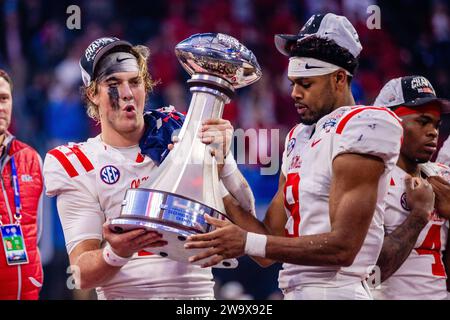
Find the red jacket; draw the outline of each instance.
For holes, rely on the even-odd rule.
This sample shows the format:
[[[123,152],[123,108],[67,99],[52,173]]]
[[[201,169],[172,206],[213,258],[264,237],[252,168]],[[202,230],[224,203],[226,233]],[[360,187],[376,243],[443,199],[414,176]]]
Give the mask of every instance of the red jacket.
[[[41,261],[39,251],[37,246],[38,234],[38,217],[42,207],[43,181],[41,166],[41,159],[38,153],[31,147],[15,139],[11,136],[6,137],[9,141],[6,148],[7,155],[3,162],[1,170],[0,211],[0,218],[3,225],[15,223],[14,216],[15,208],[10,159],[14,156],[19,183],[20,197],[22,212],[22,217],[20,222],[28,255],[29,263],[15,266],[9,266],[6,261],[5,253],[3,243],[0,244],[0,300],[9,299],[38,299],[40,290],[43,280],[43,275]],[[8,201],[11,212],[9,212],[5,202]]]

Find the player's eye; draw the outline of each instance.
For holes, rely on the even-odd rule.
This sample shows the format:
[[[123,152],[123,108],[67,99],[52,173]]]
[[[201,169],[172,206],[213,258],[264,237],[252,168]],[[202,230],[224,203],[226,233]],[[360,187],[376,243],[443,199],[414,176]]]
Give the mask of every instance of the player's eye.
[[[311,84],[309,83],[302,83],[301,86],[306,89],[310,88],[311,86]]]
[[[132,79],[130,82],[131,85],[135,86],[139,85],[142,81],[141,78],[134,78],[136,79]]]
[[[429,123],[431,122],[427,119],[421,118],[420,117],[417,121],[420,125],[425,126]]]

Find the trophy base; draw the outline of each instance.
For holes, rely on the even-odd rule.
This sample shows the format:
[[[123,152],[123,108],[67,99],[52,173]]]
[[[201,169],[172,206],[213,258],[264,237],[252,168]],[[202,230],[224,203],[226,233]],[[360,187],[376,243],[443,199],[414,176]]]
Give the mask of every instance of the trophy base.
[[[145,229],[149,231],[156,231],[162,235],[163,240],[167,241],[167,246],[150,248],[144,250],[175,261],[197,265],[201,265],[208,260],[206,258],[193,263],[188,262],[189,257],[201,252],[205,249],[185,249],[184,244],[188,236],[199,233],[190,231],[177,229],[160,222],[142,220],[144,219],[125,217],[117,217],[119,218],[112,219],[109,228],[114,232],[119,233],[136,229]],[[212,267],[215,268],[221,268],[232,269],[238,266],[238,259],[227,259]]]

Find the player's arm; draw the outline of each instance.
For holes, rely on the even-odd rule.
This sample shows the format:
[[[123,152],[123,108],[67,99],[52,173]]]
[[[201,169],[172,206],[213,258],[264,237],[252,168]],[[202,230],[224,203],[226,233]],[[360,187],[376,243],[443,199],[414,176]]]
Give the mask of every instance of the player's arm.
[[[407,198],[408,204],[411,208],[411,212],[401,225],[389,234],[385,235],[382,248],[376,265],[380,268],[382,282],[389,278],[392,274],[396,272],[408,257],[414,246],[420,233],[428,223],[430,214],[433,210],[434,202],[434,197],[431,185],[424,180],[419,178],[412,178],[408,175],[405,179]],[[386,214],[389,214],[389,206],[386,210]]]
[[[164,245],[160,235],[155,232],[146,232],[142,229],[126,232],[122,234],[115,234],[109,230],[108,221],[104,222],[103,214],[100,210],[98,202],[86,191],[72,190],[61,193],[57,198],[57,206],[67,245],[71,266],[75,276],[76,285],[81,289],[88,289],[100,286],[115,275],[134,253],[145,248]],[[101,248],[102,240],[107,243],[108,248]]]
[[[284,209],[283,192],[285,181],[285,177],[283,173],[280,174],[278,190],[271,202],[265,216],[263,222],[259,221],[256,217],[247,213],[232,196],[228,195],[224,200],[226,211],[235,224],[248,231],[260,234],[283,236],[284,234],[284,229],[287,218]],[[260,257],[251,256],[251,258],[257,262],[260,266],[265,267],[269,266],[275,262],[273,260]]]
[[[76,286],[81,289],[87,289],[101,285],[120,270],[119,264],[123,266],[134,252],[147,247],[163,245],[159,235],[153,233],[143,234],[143,230],[132,231],[122,234],[113,234],[105,225],[105,216],[96,197],[89,190],[89,180],[82,176],[70,177],[63,166],[50,152],[46,157],[44,164],[44,178],[47,194],[51,196],[57,196],[57,207],[64,235]],[[109,244],[106,249],[100,249],[100,243],[105,239]],[[102,255],[109,252],[108,260]]]
[[[279,236],[267,236],[265,246],[259,242],[257,251],[261,256],[278,261],[296,264],[320,266],[324,265],[347,266],[352,264],[364,241],[374,213],[377,199],[378,187],[379,180],[385,169],[384,162],[377,157],[346,153],[335,156],[332,166],[333,176],[331,184],[329,207],[331,228],[330,232],[314,235],[307,235],[296,238],[290,238]],[[196,261],[208,257],[213,257],[204,266],[214,265],[224,258],[237,257],[249,252],[255,252],[255,248],[247,248],[246,243],[249,238],[247,232],[237,226],[211,218],[207,218],[210,223],[214,224],[218,229],[210,233],[190,237],[187,247],[194,248],[209,248],[191,259],[191,261]],[[358,175],[354,175],[354,168],[359,168]]]
[[[76,276],[75,279],[76,283],[80,289],[88,289],[97,287],[102,285],[109,280],[120,270],[122,266],[115,266],[107,263],[104,257],[104,248],[101,248],[101,241],[96,239],[89,239],[81,242],[72,250],[69,256],[72,270]],[[126,258],[130,258],[133,253],[149,247],[164,245],[160,235],[155,232],[147,232],[141,229],[130,231],[123,234],[115,234],[109,230],[108,223],[103,224],[103,231],[104,237],[111,247],[111,250],[120,257]]]

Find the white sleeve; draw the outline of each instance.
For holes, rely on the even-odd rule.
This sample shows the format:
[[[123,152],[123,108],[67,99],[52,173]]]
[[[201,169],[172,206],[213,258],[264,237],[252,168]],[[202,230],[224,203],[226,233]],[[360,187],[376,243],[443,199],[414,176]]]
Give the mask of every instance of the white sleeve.
[[[81,242],[85,240],[94,239],[102,240],[102,226],[105,221],[105,216],[101,210],[99,204],[89,193],[76,190],[61,193],[57,197],[57,207],[63,230],[66,244],[66,248],[69,255],[74,248]]]
[[[449,136],[440,149],[437,157],[436,162],[437,162],[450,166],[450,136]]]
[[[288,170],[287,165],[288,167],[287,160],[287,148],[289,140],[289,132],[285,139],[285,143],[282,157],[281,172],[285,177],[287,176],[287,172]]]
[[[225,159],[225,164],[224,168],[221,173],[220,178],[221,193],[222,197],[226,196],[229,192],[239,203],[240,207],[254,215],[256,214],[255,205],[255,201],[253,193],[248,183],[245,178],[239,170],[236,161],[232,155]]]
[[[52,155],[47,154],[44,163],[44,178],[47,196],[57,196],[57,207],[63,230],[68,253],[70,254],[74,247],[82,241],[90,239],[102,239],[102,226],[105,220],[105,216],[98,201],[92,193],[87,189],[86,182],[83,183],[83,177],[79,176],[75,179],[70,177],[59,162]]]
[[[447,165],[440,163],[427,162],[419,165],[422,172],[428,177],[435,176],[439,176],[445,180],[450,183],[450,169]]]
[[[382,159],[389,170],[395,166],[398,159],[402,140],[403,130],[398,117],[383,109],[367,109],[355,114],[348,114],[348,117],[344,116],[338,125],[336,133],[336,143],[333,147],[332,159],[341,154],[346,153],[368,154]]]
[[[67,173],[58,160],[51,154],[47,153],[44,162],[43,168],[44,182],[46,191],[46,195],[50,197],[56,196],[63,192],[68,190],[72,190],[75,188],[72,180]]]
[[[222,198],[226,197],[229,193],[229,192],[220,179],[219,181],[219,186],[220,194]]]

